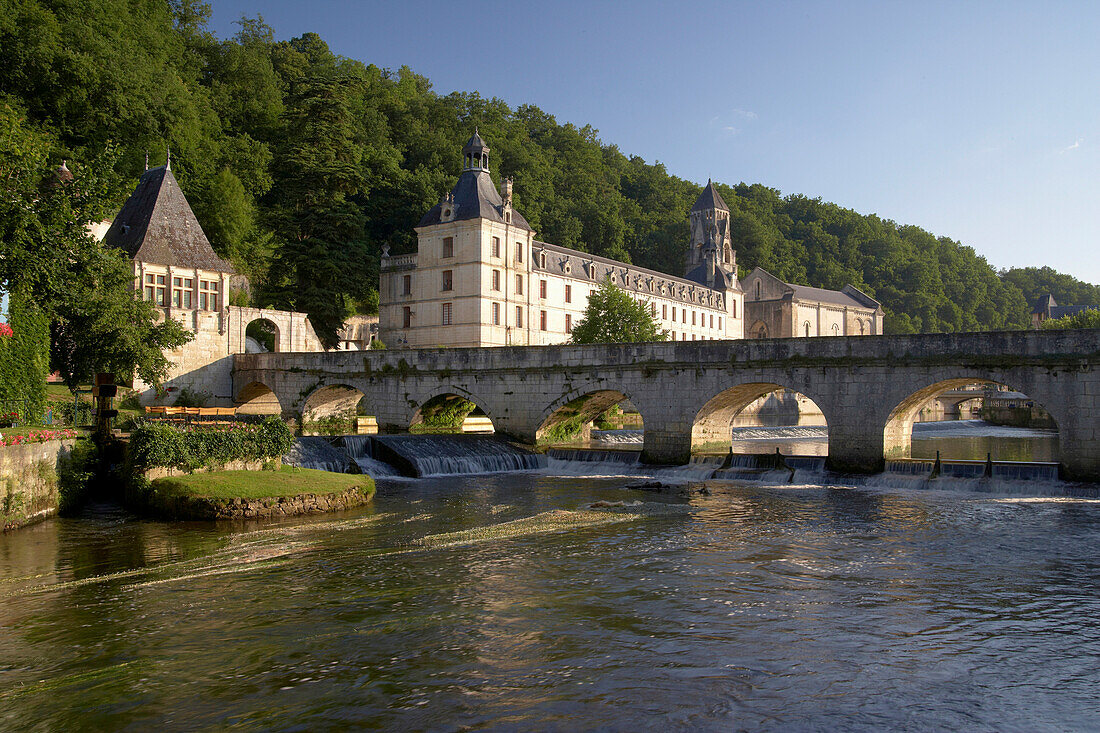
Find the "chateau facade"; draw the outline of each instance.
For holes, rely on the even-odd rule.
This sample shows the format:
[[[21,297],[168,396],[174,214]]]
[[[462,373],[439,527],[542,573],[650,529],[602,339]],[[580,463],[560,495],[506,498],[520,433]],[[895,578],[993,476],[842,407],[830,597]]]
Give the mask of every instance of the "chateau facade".
[[[381,339],[388,347],[547,345],[568,342],[573,326],[583,318],[589,295],[608,278],[648,306],[662,328],[676,341],[734,339],[743,337],[743,295],[736,276],[736,265],[729,237],[729,211],[711,183],[690,211],[692,239],[686,277],[677,277],[537,240],[532,228],[512,204],[512,181],[505,179],[498,190],[489,176],[489,148],[476,131],[463,148],[464,168],[453,190],[425,215],[415,229],[418,236],[417,253],[390,257],[385,247],[381,264],[379,330]]]

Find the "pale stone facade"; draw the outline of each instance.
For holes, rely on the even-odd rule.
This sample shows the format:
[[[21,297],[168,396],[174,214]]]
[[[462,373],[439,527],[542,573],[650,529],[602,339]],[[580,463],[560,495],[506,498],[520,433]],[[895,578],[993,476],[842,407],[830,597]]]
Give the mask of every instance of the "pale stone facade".
[[[417,225],[418,252],[399,256],[383,254],[380,282],[380,339],[390,347],[545,345],[567,342],[573,326],[583,318],[589,296],[607,277],[649,307],[662,328],[676,341],[742,338],[743,303],[725,227],[715,234],[716,221],[728,220],[728,212],[720,198],[707,211],[698,207],[709,202],[706,191],[692,211],[694,251],[699,253],[698,260],[689,260],[689,277],[681,278],[539,241],[521,214],[512,207],[511,181],[505,180],[498,192],[488,171],[488,148],[476,133],[464,148],[465,168],[454,190]]]
[[[839,291],[788,284],[759,267],[744,278],[746,336],[750,338],[773,338],[876,335],[882,334],[884,312],[878,302],[849,284]]]

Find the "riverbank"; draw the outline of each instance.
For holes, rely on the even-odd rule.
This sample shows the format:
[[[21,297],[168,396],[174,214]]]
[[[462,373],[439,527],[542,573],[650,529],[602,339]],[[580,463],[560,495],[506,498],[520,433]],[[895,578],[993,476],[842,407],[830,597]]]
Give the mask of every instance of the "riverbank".
[[[192,520],[246,519],[297,516],[350,509],[370,501],[376,490],[371,476],[325,472],[320,470],[284,466],[276,470],[249,471],[245,470],[217,471],[159,478],[149,482],[149,488],[132,496],[135,508],[164,519]]]

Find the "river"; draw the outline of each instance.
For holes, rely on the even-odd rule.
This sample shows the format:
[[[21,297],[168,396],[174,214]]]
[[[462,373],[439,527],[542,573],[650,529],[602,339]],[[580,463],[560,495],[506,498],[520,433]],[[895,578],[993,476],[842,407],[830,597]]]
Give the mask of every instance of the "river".
[[[858,482],[691,481],[672,471],[653,475],[676,488],[664,493],[627,489],[639,476],[585,476],[578,465],[555,460],[543,471],[381,480],[373,505],[339,515],[227,526],[140,520],[111,505],[91,506],[78,518],[51,520],[0,538],[0,728],[131,730],[161,729],[316,730],[349,727],[410,730],[635,730],[660,726],[674,730],[1095,729],[1100,700],[1095,660],[1100,654],[1100,569],[1100,501],[1066,486],[1008,481],[976,492],[966,482],[916,490],[888,475]]]

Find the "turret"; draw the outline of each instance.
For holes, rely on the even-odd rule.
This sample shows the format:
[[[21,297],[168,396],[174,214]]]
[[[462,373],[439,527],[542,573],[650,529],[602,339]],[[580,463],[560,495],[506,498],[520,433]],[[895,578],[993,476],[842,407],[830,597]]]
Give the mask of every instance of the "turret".
[[[462,150],[464,157],[464,170],[489,171],[489,159],[488,155],[490,148],[480,136],[475,127],[475,132],[465,145]]]

